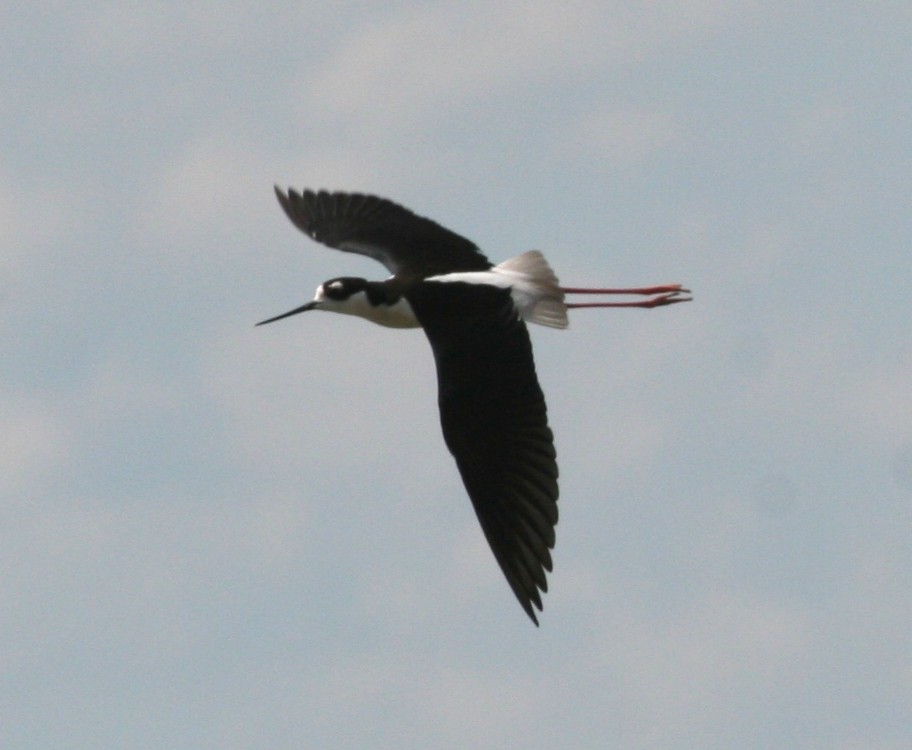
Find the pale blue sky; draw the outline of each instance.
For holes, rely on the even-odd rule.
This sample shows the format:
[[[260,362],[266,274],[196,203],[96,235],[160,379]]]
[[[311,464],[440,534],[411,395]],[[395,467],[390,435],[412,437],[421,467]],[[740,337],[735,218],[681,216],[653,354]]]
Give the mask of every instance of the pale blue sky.
[[[38,3],[0,9],[0,336],[0,747],[36,749],[390,747],[898,750],[912,746],[912,190],[912,12],[907,3],[664,2],[258,3],[237,2]],[[659,310],[577,311],[569,331],[533,330],[537,364],[557,439],[563,486],[554,571],[539,630],[526,619],[488,551],[438,430],[431,353],[420,331],[388,331],[349,317],[313,314],[254,330],[253,323],[306,301],[320,282],[335,275],[385,276],[382,266],[312,244],[285,219],[272,194],[272,184],[376,192],[475,240],[494,261],[537,247],[568,284],[687,283],[696,301]]]

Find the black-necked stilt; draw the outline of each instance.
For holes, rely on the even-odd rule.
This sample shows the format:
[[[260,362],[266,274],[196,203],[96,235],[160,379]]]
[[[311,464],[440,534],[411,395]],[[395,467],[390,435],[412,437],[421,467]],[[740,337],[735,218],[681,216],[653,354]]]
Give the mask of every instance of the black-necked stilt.
[[[365,255],[381,262],[393,275],[382,282],[341,276],[320,284],[312,301],[256,325],[261,325],[313,309],[356,315],[387,327],[423,327],[435,356],[438,381],[438,402],[444,439],[456,462],[487,540],[509,584],[528,616],[538,625],[535,609],[542,610],[540,592],[547,592],[546,571],[551,571],[558,510],[558,470],[552,432],[548,425],[545,400],[536,377],[531,344],[524,321],[559,328],[567,327],[566,309],[588,307],[653,307],[688,301],[687,291],[678,284],[627,289],[563,288],[540,252],[531,251],[494,266],[471,241],[386,199],[368,195],[320,191],[284,192],[274,189],[288,218],[310,238],[339,250]],[[631,294],[649,297],[638,301],[564,303],[564,294]]]

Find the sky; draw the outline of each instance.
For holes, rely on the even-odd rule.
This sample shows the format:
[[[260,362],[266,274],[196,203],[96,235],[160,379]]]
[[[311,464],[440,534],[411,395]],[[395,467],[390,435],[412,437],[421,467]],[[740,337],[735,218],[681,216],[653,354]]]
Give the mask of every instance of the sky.
[[[0,503],[0,746],[19,750],[120,748],[229,749],[328,747],[900,750],[912,746],[912,200],[912,12],[907,2],[607,1],[566,2],[77,2],[6,4],[0,13]],[[272,195],[273,185],[369,192],[391,198],[475,241],[494,262],[539,248],[568,285],[686,284],[695,301],[655,310],[575,310],[568,331],[534,328],[533,346],[559,454],[561,495],[555,566],[538,629],[522,613],[488,550],[438,428],[433,360],[421,331],[383,329],[354,318],[314,313],[256,329],[253,323],[303,303],[327,277],[386,277],[379,264],[315,245],[290,225]]]

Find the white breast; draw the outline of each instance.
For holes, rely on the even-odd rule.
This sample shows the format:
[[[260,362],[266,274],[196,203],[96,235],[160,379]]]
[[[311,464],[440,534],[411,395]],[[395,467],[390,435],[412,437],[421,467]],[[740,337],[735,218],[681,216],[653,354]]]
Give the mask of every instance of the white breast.
[[[361,317],[382,326],[396,328],[413,328],[421,326],[408,302],[403,296],[395,303],[391,305],[382,304],[378,305],[372,305],[363,291],[353,294],[345,300],[334,300],[318,292],[318,309]]]

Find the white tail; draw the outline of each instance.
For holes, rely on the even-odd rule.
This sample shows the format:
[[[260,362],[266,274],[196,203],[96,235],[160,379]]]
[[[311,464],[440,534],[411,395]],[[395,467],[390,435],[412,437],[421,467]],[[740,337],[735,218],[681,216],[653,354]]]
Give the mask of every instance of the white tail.
[[[523,319],[529,322],[560,329],[568,327],[567,308],[564,302],[564,293],[555,274],[540,251],[532,250],[507,260],[494,267],[493,271],[514,279],[511,289],[514,301]]]

